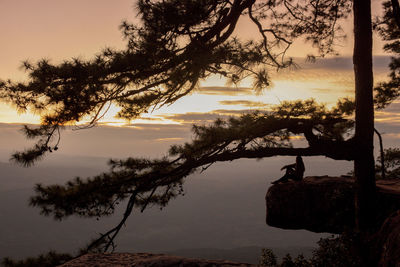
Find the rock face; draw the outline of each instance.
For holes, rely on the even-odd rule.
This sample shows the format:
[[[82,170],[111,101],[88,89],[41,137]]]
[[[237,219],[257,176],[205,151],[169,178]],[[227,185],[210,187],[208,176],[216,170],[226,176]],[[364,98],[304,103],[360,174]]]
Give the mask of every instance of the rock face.
[[[400,211],[397,211],[390,216],[384,223],[377,235],[378,240],[377,245],[378,243],[378,249],[381,249],[380,254],[380,260],[378,266],[383,267],[400,267]]]
[[[230,266],[244,267],[257,266],[252,264],[229,262],[231,261],[217,260],[213,260],[193,259],[161,254],[137,253],[134,254],[130,253],[101,253],[97,254],[87,254],[59,266],[60,267],[85,267],[89,266],[104,267],[151,267],[173,267],[177,266],[186,267],[191,267],[195,266],[202,267],[232,267]]]
[[[346,229],[354,227],[354,189],[355,185],[354,180],[348,177],[333,177],[324,176],[320,177],[307,177],[300,182],[290,181],[286,183],[276,184],[270,187],[266,195],[267,217],[266,221],[268,225],[285,229],[304,229],[316,232],[341,233]],[[379,216],[382,223],[392,212],[400,209],[400,181],[386,180],[377,180]]]

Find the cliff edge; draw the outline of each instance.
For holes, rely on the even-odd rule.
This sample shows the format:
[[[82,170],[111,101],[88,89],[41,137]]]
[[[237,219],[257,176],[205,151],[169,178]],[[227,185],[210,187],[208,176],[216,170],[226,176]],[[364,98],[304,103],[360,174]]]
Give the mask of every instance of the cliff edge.
[[[354,227],[354,193],[355,183],[354,179],[344,176],[340,177],[318,176],[304,178],[301,182],[292,181],[276,184],[270,187],[266,196],[266,221],[268,225],[285,229],[304,229],[317,232],[342,233],[345,229],[350,229]],[[379,224],[382,224],[387,217],[394,212],[400,209],[400,180],[377,180],[378,201],[377,205],[379,213]]]
[[[92,254],[87,254],[59,266],[60,267],[85,267],[89,266],[106,267],[133,267],[131,266],[140,267],[176,267],[174,266],[189,267],[195,266],[202,267],[248,267],[257,266],[251,264],[234,262],[222,260],[214,260],[194,259],[162,254],[138,253],[90,253]]]

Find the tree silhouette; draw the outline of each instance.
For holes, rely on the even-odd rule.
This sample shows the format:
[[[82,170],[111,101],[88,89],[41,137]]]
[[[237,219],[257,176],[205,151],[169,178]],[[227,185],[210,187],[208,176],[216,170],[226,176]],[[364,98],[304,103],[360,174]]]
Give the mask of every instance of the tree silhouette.
[[[104,115],[112,103],[121,107],[118,117],[128,119],[138,118],[141,114],[174,102],[198,88],[200,80],[216,74],[235,84],[251,76],[256,92],[270,85],[269,71],[286,68],[295,63],[285,54],[296,39],[302,38],[318,50],[318,57],[336,53],[334,49],[344,36],[338,20],[345,19],[353,9],[355,41],[354,60],[356,87],[355,103],[348,99],[340,100],[335,108],[329,109],[313,100],[285,102],[266,113],[257,112],[224,121],[219,119],[209,126],[197,125],[193,127],[194,138],[191,142],[171,147],[167,156],[160,159],[131,158],[110,161],[110,171],[88,179],[78,178],[64,185],[38,186],[30,204],[40,207],[43,214],[61,219],[74,214],[85,217],[96,217],[110,215],[121,201],[127,200],[124,216],[119,224],[89,245],[88,250],[101,245],[106,250],[113,246],[113,240],[135,207],[142,211],[150,205],[164,206],[173,198],[182,193],[184,178],[197,170],[204,170],[217,161],[230,161],[241,158],[260,158],[281,155],[325,156],[339,160],[355,160],[357,223],[359,231],[364,232],[374,227],[375,184],[373,150],[374,125],[373,121],[372,30],[370,1],[330,0],[309,1],[291,0],[260,1],[250,0],[171,0],[161,1],[139,0],[137,6],[141,25],[124,22],[120,27],[127,42],[126,49],[121,51],[107,49],[89,61],[74,59],[55,65],[43,59],[34,65],[27,61],[23,64],[29,76],[29,82],[0,81],[0,97],[13,103],[17,109],[24,111],[31,109],[41,114],[42,124],[36,128],[24,127],[25,136],[38,140],[33,148],[13,155],[13,160],[28,166],[48,153],[58,148],[62,128],[88,118],[90,122],[84,127],[93,127]],[[384,39],[397,40],[397,35],[392,36],[392,32],[398,32],[393,13],[398,12],[397,1],[385,2],[385,15],[375,23]],[[378,85],[376,103],[378,107],[384,107],[398,96],[398,65],[392,64],[392,81]],[[259,31],[259,39],[244,42],[234,36],[235,26],[242,17],[246,17],[255,24]],[[303,135],[309,145],[304,148],[293,147],[291,140],[292,135]],[[396,41],[388,49],[398,52]],[[350,119],[355,112],[355,120]]]

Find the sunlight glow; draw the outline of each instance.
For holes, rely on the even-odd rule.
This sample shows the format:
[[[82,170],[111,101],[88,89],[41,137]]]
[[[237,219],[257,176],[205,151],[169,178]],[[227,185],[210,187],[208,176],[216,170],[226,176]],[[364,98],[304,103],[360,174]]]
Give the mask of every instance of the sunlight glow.
[[[117,28],[122,19],[136,20],[131,8],[131,0],[123,0],[116,5],[103,1],[98,2],[95,10],[91,4],[83,2],[78,4],[80,8],[67,2],[54,3],[50,1],[46,4],[27,1],[25,8],[21,9],[19,5],[11,1],[5,1],[4,7],[6,11],[0,19],[0,28],[3,34],[2,50],[0,66],[0,78],[22,80],[28,77],[18,68],[22,60],[29,59],[34,62],[41,58],[48,58],[55,63],[74,57],[89,58],[108,46],[122,50],[126,44]],[[324,103],[328,106],[334,105],[341,97],[354,97],[354,84],[351,58],[345,56],[337,60],[329,58],[317,60],[316,64],[307,63],[302,57],[310,53],[310,45],[298,42],[288,55],[294,57],[300,68],[288,70],[270,71],[272,85],[258,94],[251,89],[252,81],[247,78],[238,85],[230,85],[218,75],[213,75],[199,83],[199,89],[169,106],[163,107],[130,122],[115,118],[119,108],[113,105],[105,116],[99,121],[99,125],[106,125],[120,127],[131,127],[136,124],[175,124],[192,123],[183,118],[183,114],[206,113],[229,115],[237,115],[242,111],[264,110],[283,101],[313,98],[318,102]],[[0,104],[0,123],[19,123],[40,124],[40,117],[29,113],[20,114],[6,104]],[[245,19],[240,21],[235,34],[242,39],[250,39],[257,35],[257,29],[251,21]],[[350,55],[352,50],[351,33],[350,38],[342,47],[336,47],[342,55]],[[382,54],[382,43],[374,43],[374,54]],[[76,19],[72,21],[59,18],[72,13]],[[375,78],[376,82],[385,78],[382,72],[378,72]],[[344,25],[345,31],[351,32],[353,25]],[[377,121],[390,120],[378,114]],[[78,123],[83,125],[88,123],[88,119]],[[18,26],[22,24],[27,26],[22,29]],[[89,15],[86,10],[92,10]]]
[[[289,74],[286,72],[276,78],[271,87],[257,95],[250,87],[249,81],[242,83],[239,88],[225,85],[225,81],[217,77],[213,77],[201,83],[201,87],[208,87],[207,91],[197,91],[177,101],[174,104],[157,109],[150,113],[142,114],[141,118],[134,120],[130,122],[123,119],[119,119],[115,117],[120,108],[114,105],[111,106],[106,114],[99,122],[99,124],[120,127],[129,126],[135,124],[176,124],[185,123],[184,119],[174,119],[172,114],[201,113],[218,113],[222,110],[225,115],[237,115],[237,111],[249,111],[264,110],[283,101],[289,101],[313,98],[320,102],[331,106],[335,104],[339,98],[348,97],[352,97],[353,91],[350,74],[342,71],[335,75],[335,73],[322,73],[317,80],[314,73],[297,71]],[[5,104],[1,104],[0,122],[7,123],[26,123],[37,124],[41,122],[39,116],[30,113],[20,114]],[[84,125],[88,123],[90,119],[85,119],[78,123],[78,125]],[[215,94],[211,92],[215,88]],[[307,74],[311,76],[309,80]],[[231,114],[228,110],[232,110]]]

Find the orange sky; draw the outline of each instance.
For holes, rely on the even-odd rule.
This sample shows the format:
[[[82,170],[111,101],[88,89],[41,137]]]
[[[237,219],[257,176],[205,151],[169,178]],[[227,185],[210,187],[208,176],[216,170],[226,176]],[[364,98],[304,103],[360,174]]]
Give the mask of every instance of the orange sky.
[[[108,158],[141,157],[159,157],[164,155],[170,145],[189,141],[191,137],[190,129],[192,123],[203,123],[249,110],[264,109],[280,101],[311,98],[331,105],[339,98],[354,95],[354,83],[351,59],[352,41],[351,35],[341,48],[341,57],[321,60],[314,64],[304,64],[304,59],[298,58],[301,69],[272,73],[273,85],[261,95],[255,95],[246,81],[238,88],[227,88],[224,82],[215,77],[203,82],[200,90],[170,106],[123,127],[107,127],[124,123],[112,118],[111,114],[106,118],[107,124],[89,130],[73,131],[70,126],[63,132],[58,152],[50,154],[36,165],[43,174],[35,178],[35,169],[26,170],[26,175],[10,176],[14,179],[0,181],[2,191],[12,188],[10,195],[17,196],[22,190],[13,188],[14,184],[26,189],[32,187],[34,183],[54,183],[75,176],[82,176],[82,167],[94,174],[107,169],[106,162]],[[88,58],[106,47],[123,48],[124,42],[118,28],[122,19],[134,20],[133,0],[0,0],[0,79],[25,79],[25,73],[18,69],[22,61],[27,59],[35,61],[45,57],[56,62],[73,57]],[[259,222],[260,228],[253,227],[248,219],[250,214],[264,214],[264,190],[280,173],[280,166],[294,162],[292,157],[280,157],[263,161],[240,160],[232,164],[216,164],[206,172],[213,187],[224,188],[220,191],[243,203],[253,198],[259,205],[246,206],[245,221],[233,219],[231,228],[221,224],[218,216],[204,216],[202,220],[196,220],[200,227],[194,227],[197,234],[201,227],[201,235],[206,238],[211,235],[204,234],[204,225],[215,224],[219,227],[209,233],[220,232],[230,238],[241,232],[242,227],[250,230],[257,238],[280,244],[286,242],[307,241],[307,236],[293,234],[286,230],[277,230],[276,239],[266,229],[263,217]],[[32,222],[42,225],[43,233],[32,225],[21,224],[21,230],[18,223],[10,222],[12,237],[7,244],[7,249],[16,251],[16,257],[22,257],[21,249],[45,249],[46,240],[39,240],[38,245],[30,239],[33,231],[44,236],[55,233],[50,249],[54,249],[66,242],[65,235],[69,236],[75,250],[78,234],[82,224],[73,229],[60,228],[45,221],[39,221],[34,218]],[[0,163],[8,161],[12,153],[31,147],[33,140],[27,140],[19,130],[22,123],[36,123],[40,120],[32,114],[19,114],[6,104],[0,102]],[[384,134],[384,147],[400,147],[400,100],[386,110],[376,113],[376,128]],[[307,168],[306,175],[337,175],[345,173],[351,169],[351,162],[335,161],[320,157],[304,158]],[[178,232],[189,237],[192,243],[194,234],[184,232],[189,223],[183,228],[175,226],[176,217],[162,224],[163,228],[156,228],[142,232],[168,241],[163,234],[171,232],[175,241]],[[380,42],[375,42],[375,81],[385,79],[388,57],[383,55]],[[246,23],[241,23],[237,34],[244,38],[251,38],[256,31]],[[301,44],[291,51],[291,56],[302,57],[310,46]],[[129,244],[134,240],[141,244],[144,240],[131,233],[120,237],[127,239]],[[245,188],[244,183],[257,185],[261,194],[257,195]],[[242,239],[237,239],[238,246],[249,245],[246,241],[251,239],[246,233]],[[13,205],[8,205],[18,212],[25,211],[14,204],[22,202],[26,207],[26,201],[12,201]],[[200,199],[203,206],[205,197],[210,197],[211,187],[205,195],[200,187]],[[138,223],[136,216],[132,224],[126,228],[136,232]],[[204,247],[215,244],[215,240],[208,239],[206,243],[195,243]],[[230,209],[224,206],[222,215],[227,218]],[[375,12],[382,0],[373,0]],[[240,189],[249,195],[236,193],[232,188]],[[22,213],[21,218],[32,217],[31,213]],[[189,196],[195,195],[199,187],[194,187]],[[58,233],[62,234],[63,242],[59,242]],[[229,181],[231,188],[220,182]],[[150,238],[147,243],[159,244]],[[345,27],[351,34],[351,24]],[[222,202],[235,203],[224,198]],[[185,209],[184,216],[190,218]],[[236,205],[232,210],[238,213]],[[255,184],[256,180],[263,182]],[[236,243],[230,242],[230,247]],[[90,229],[94,229],[91,222]]]
[[[122,19],[134,20],[133,1],[129,0],[112,1],[104,0],[87,0],[83,1],[73,0],[68,1],[64,0],[1,0],[0,5],[0,31],[2,35],[2,41],[0,45],[0,78],[25,79],[25,74],[18,68],[24,59],[35,61],[42,58],[49,58],[52,62],[56,62],[73,57],[88,58],[106,47],[123,48],[124,42],[118,28]],[[297,60],[303,68],[295,71],[286,70],[279,73],[272,73],[273,78],[273,85],[261,95],[255,95],[252,90],[238,90],[230,88],[225,88],[225,83],[217,77],[204,81],[201,85],[210,89],[193,94],[179,101],[170,107],[155,111],[150,117],[158,123],[182,122],[183,114],[190,112],[188,115],[210,113],[227,114],[219,110],[250,110],[266,108],[271,104],[276,104],[283,100],[307,99],[312,97],[323,103],[334,104],[339,97],[353,96],[353,74],[350,57],[352,49],[352,39],[350,33],[348,40],[338,49],[343,57],[333,60],[322,60],[314,64],[305,64],[303,59]],[[21,122],[26,123],[38,123],[38,117],[31,114],[18,114],[11,108],[4,104],[0,104],[0,122],[9,123]],[[252,24],[245,20],[238,27],[237,34],[242,38],[252,38],[256,33],[256,29]],[[309,53],[310,45],[299,43],[288,53],[299,58]],[[376,66],[376,75],[375,80],[381,80],[385,78],[385,64],[388,62],[383,59]],[[113,109],[105,120],[108,122],[125,123],[115,120],[112,116],[117,110]],[[382,55],[381,45],[378,41],[375,46],[375,55]],[[244,82],[241,86],[247,89],[250,85],[250,81]],[[344,27],[351,33],[351,23]],[[378,5],[379,1],[374,1],[375,10]],[[146,119],[137,122],[150,122]],[[179,118],[173,114],[182,114]]]

